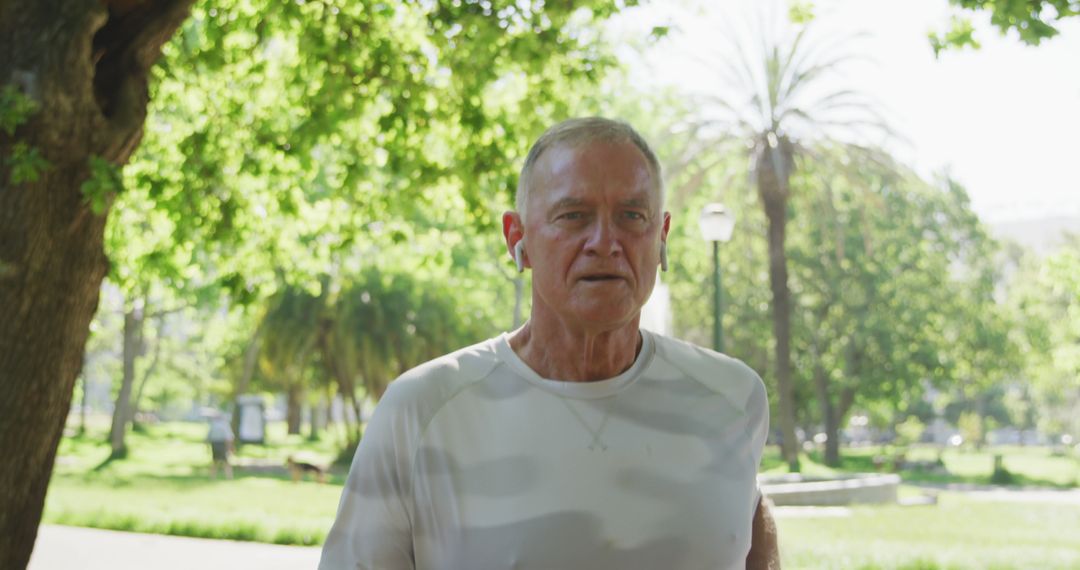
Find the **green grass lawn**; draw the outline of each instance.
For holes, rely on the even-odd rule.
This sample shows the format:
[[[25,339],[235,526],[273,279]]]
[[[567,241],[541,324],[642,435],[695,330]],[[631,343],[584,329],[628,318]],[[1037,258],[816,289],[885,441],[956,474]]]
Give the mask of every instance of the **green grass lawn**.
[[[909,570],[976,569],[1080,568],[1080,505],[1068,504],[993,502],[968,498],[960,493],[940,493],[938,506],[868,506],[852,508],[850,517],[778,518],[784,569],[902,569]],[[1054,456],[1047,448],[997,447],[978,451],[947,448],[941,457],[949,474],[945,475],[907,469],[899,473],[907,483],[951,483],[989,485],[995,454],[1003,454],[1005,468],[1014,474],[1017,486],[1075,488],[1080,477],[1080,460],[1072,456]],[[842,466],[836,470],[822,464],[819,452],[802,455],[801,468],[806,475],[837,475],[847,472],[873,472],[875,456],[896,454],[896,450],[877,448],[842,449]],[[776,474],[788,472],[776,447],[769,447],[762,461],[762,472]],[[938,457],[938,447],[913,447],[907,451],[907,459],[932,461]],[[902,485],[900,497],[920,494],[920,490]]]
[[[271,425],[268,430],[268,446],[247,445],[239,448],[234,480],[209,478],[210,451],[205,439],[206,424],[171,423],[148,427],[146,432],[129,435],[129,458],[102,464],[110,453],[102,432],[92,431],[85,437],[63,439],[46,501],[44,521],[50,523],[176,535],[294,544],[320,544],[333,521],[344,477],[342,472],[333,473],[327,486],[307,481],[293,483],[284,464],[290,455],[328,465],[337,452],[332,442],[310,442],[300,436],[287,436],[283,425]]]
[[[103,424],[92,428],[88,437],[66,437],[62,442],[47,499],[44,522],[155,533],[293,544],[320,544],[332,523],[345,473],[336,471],[328,485],[291,481],[283,464],[290,454],[328,465],[338,452],[334,440],[311,442],[300,436],[286,436],[283,425],[270,425],[267,446],[243,446],[237,458],[238,466],[234,480],[212,479],[208,477],[209,459],[205,424],[168,423],[148,427],[145,433],[131,434],[129,458],[103,463],[109,453]],[[778,518],[785,568],[939,569],[952,568],[1080,568],[1080,505],[988,502],[968,498],[958,493],[944,492],[937,506],[911,507],[887,506],[853,508],[849,517]],[[1005,466],[1028,480],[1062,485],[1075,478],[1076,459],[1050,456],[1046,451],[1019,448],[1006,450]],[[954,482],[987,482],[992,468],[992,453],[947,452],[944,458]],[[844,469],[870,470],[875,450],[846,450]],[[777,450],[769,448],[762,466],[768,472],[784,472]],[[804,471],[809,474],[835,473],[808,456],[803,460]],[[919,492],[910,488],[901,488],[902,496]]]
[[[852,508],[850,517],[778,518],[782,557],[785,569],[907,569],[911,570],[958,569],[1080,569],[1080,505],[992,502],[969,499],[958,493],[942,493],[936,506],[903,507],[899,506],[868,506]]]

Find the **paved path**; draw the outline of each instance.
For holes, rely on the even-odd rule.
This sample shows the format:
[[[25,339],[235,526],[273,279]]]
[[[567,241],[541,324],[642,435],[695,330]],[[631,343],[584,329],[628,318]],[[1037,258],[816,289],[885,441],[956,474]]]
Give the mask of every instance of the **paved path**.
[[[983,486],[963,484],[909,484],[909,485],[931,491],[948,491],[960,494],[967,498],[985,501],[1040,503],[1048,503],[1080,506],[1080,489],[1013,488],[996,486]],[[853,512],[850,507],[842,506],[781,506],[772,508],[775,518],[826,518],[851,516]]]
[[[995,501],[1028,502],[1044,502],[1073,505],[1080,505],[1080,489],[1062,489],[1023,487],[1010,487],[963,484],[914,484],[913,486],[940,491],[949,491],[961,493],[966,497],[975,499]]]
[[[28,570],[243,570],[248,569],[271,570],[314,570],[318,563],[320,549],[313,547],[299,547],[154,535],[42,524],[39,530],[38,537]]]

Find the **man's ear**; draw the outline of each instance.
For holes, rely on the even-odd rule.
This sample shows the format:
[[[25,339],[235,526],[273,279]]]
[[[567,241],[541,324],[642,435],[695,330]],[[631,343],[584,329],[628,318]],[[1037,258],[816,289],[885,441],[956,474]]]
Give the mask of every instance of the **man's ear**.
[[[523,222],[519,213],[514,211],[508,211],[503,214],[502,220],[503,224],[503,232],[507,250],[515,264],[519,262],[515,255],[515,248],[524,237],[524,227]],[[527,266],[527,253],[521,261],[523,265]]]
[[[661,231],[661,241],[666,242],[669,231],[670,230],[671,216],[670,212],[666,211],[663,214],[663,219]]]

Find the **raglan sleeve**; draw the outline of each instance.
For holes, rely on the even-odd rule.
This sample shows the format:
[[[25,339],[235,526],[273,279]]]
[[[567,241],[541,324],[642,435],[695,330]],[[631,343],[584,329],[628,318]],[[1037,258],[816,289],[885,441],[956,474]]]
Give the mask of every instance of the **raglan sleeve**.
[[[355,454],[339,504],[336,518],[323,546],[319,570],[395,569],[411,569],[415,567],[413,547],[411,511],[412,482],[410,478],[411,464],[416,437],[414,403],[410,401],[410,390],[393,382],[385,393],[368,424]]]
[[[755,373],[755,385],[748,403],[751,418],[752,428],[751,434],[753,450],[755,454],[755,463],[759,466],[768,435],[770,420],[770,410],[766,391],[763,381]]]
[[[769,404],[765,387],[763,381],[755,372],[751,371],[752,377],[752,386],[746,407],[748,421],[747,433],[755,470],[760,469],[760,465],[769,430],[770,420]],[[761,496],[760,485],[755,483],[755,496],[754,503],[757,503]]]

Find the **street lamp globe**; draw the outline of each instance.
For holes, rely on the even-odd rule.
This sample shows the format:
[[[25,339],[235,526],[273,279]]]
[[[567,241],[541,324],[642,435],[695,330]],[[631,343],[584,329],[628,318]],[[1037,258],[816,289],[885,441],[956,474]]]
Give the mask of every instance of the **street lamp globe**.
[[[732,235],[735,223],[735,218],[722,204],[716,203],[710,203],[704,207],[699,218],[699,225],[703,236],[706,241],[715,242],[726,242],[730,240]]]

